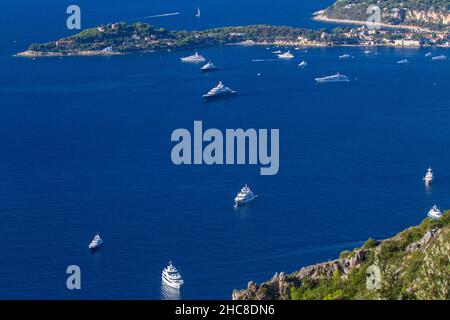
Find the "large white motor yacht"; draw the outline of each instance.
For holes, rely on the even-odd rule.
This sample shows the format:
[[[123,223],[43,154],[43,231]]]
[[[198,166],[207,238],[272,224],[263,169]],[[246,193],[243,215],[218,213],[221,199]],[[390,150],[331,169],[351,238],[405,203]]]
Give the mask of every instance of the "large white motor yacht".
[[[210,90],[207,94],[203,95],[204,100],[209,100],[230,96],[236,94],[236,91],[233,90],[228,87],[224,86],[222,82],[220,81],[217,86]]]
[[[99,248],[103,245],[103,241],[99,235],[98,233],[97,233],[94,238],[89,245],[89,249],[94,250],[95,250]]]
[[[168,266],[163,269],[162,274],[162,282],[170,287],[177,289],[180,289],[184,282],[179,272],[176,268],[172,263],[172,261],[170,261]]]
[[[195,54],[190,56],[181,58],[181,61],[186,62],[204,62],[206,59],[201,55],[197,52],[195,52]]]
[[[278,58],[283,59],[290,59],[294,58],[294,56],[290,51],[289,49],[287,52],[280,54],[278,54]]]
[[[440,209],[435,205],[429,210],[428,215],[428,216],[434,219],[439,219],[442,215],[442,213]]]
[[[253,200],[258,197],[258,196],[254,194],[246,184],[237,195],[234,200],[236,206],[247,203]]]
[[[447,58],[448,57],[444,55],[440,55],[438,56],[432,57],[432,60],[446,60]]]
[[[422,179],[427,183],[431,183],[433,181],[434,177],[434,176],[433,172],[431,168],[428,168],[427,172],[424,178]]]
[[[339,73],[335,74],[337,75],[333,75],[321,78],[316,78],[315,80],[320,83],[331,82],[348,82],[350,81],[348,77]]]

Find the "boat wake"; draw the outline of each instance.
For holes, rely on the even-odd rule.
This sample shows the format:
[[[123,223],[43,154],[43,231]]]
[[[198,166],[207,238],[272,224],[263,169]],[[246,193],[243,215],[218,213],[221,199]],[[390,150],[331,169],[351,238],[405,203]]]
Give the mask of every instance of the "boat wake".
[[[182,13],[178,12],[174,12],[172,13],[167,13],[155,15],[153,15],[141,17],[136,18],[132,19],[133,21],[136,20],[147,19],[156,18],[172,16],[180,15]]]
[[[250,61],[255,62],[269,62],[280,61],[280,59],[253,59]]]

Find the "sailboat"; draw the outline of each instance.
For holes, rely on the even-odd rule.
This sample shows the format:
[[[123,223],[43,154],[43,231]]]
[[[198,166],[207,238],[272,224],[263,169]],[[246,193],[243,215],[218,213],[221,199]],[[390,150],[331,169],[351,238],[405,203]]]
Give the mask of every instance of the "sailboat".
[[[198,18],[202,17],[201,16],[200,8],[197,8],[197,12],[195,16]]]

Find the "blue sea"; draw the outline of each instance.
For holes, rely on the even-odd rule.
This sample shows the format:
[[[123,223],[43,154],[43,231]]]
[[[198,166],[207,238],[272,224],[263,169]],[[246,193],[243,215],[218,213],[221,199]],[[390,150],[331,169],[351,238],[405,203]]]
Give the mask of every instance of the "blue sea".
[[[5,2],[0,5],[0,25],[2,32],[0,60],[0,299],[230,299],[233,288],[246,288],[248,281],[264,282],[276,272],[291,272],[306,265],[336,258],[342,250],[360,246],[368,237],[383,239],[421,221],[434,202],[442,208],[450,207],[450,94],[450,62],[425,59],[426,49],[377,48],[377,54],[364,55],[365,48],[301,48],[292,61],[270,61],[274,56],[264,47],[228,46],[204,49],[200,52],[223,68],[217,73],[201,74],[198,65],[180,63],[179,58],[193,53],[189,50],[118,56],[29,59],[12,57],[16,52],[25,50],[30,43],[50,41],[74,33],[65,28],[67,1],[26,1]],[[246,0],[237,2],[201,1],[84,1],[80,1],[83,28],[113,21],[132,21],[144,16],[175,12],[182,14],[145,21],[165,28],[200,29],[219,26],[262,23],[320,28],[332,28],[309,20],[312,12],[328,6],[332,1]],[[280,128],[280,172],[274,176],[260,176],[258,166],[174,166],[171,161],[171,132],[179,127],[193,130],[193,120],[202,120],[204,128]],[[161,289],[161,271],[171,258],[186,280],[180,294]],[[205,104],[200,97],[220,80],[240,93],[234,98]],[[233,208],[233,198],[246,182],[260,198],[239,209]],[[77,264],[81,269],[81,290],[66,289],[66,267]],[[339,72],[348,75],[352,82],[316,85],[314,78]],[[86,248],[97,231],[104,239],[105,247],[93,254]],[[437,178],[430,189],[425,188],[422,177],[431,165]],[[296,66],[304,59],[310,64],[305,70]],[[198,6],[203,11],[200,20],[193,17]],[[353,57],[344,61],[337,56],[347,52]],[[434,54],[450,54],[445,49],[432,49]],[[411,62],[405,65],[395,63],[405,57]]]

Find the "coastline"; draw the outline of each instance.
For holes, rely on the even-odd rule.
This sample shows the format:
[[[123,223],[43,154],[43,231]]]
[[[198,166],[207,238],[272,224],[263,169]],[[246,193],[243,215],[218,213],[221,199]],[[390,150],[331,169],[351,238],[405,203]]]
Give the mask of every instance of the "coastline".
[[[356,20],[342,19],[336,19],[325,17],[324,14],[325,10],[320,10],[313,14],[312,20],[320,22],[337,24],[360,25],[369,25],[369,24],[373,27],[387,28],[394,29],[399,29],[415,31],[424,32],[433,32],[430,29],[416,26],[406,25],[395,25],[383,23],[371,23],[363,21]]]
[[[96,51],[92,50],[73,52],[41,52],[26,50],[27,51],[20,52],[13,56],[16,56],[14,57],[35,58],[53,57],[76,56],[103,56],[122,55],[126,53],[121,52],[114,52]]]
[[[436,246],[447,245],[450,237],[450,210],[446,210],[438,220],[426,217],[420,224],[405,229],[393,236],[382,240],[377,240],[370,238],[360,247],[342,251],[336,259],[305,266],[291,273],[278,272],[270,279],[259,284],[252,281],[248,282],[247,288],[232,290],[232,300],[294,300],[303,299],[301,293],[310,299],[330,300],[349,299],[343,291],[348,290],[354,294],[352,299],[361,300],[387,298],[367,287],[367,273],[375,264],[381,272],[391,273],[393,269],[398,274],[398,278],[391,281],[397,281],[408,288],[404,291],[397,288],[399,296],[403,299],[414,299],[417,288],[421,284],[414,281],[417,275],[414,264],[426,258],[427,254],[434,250]],[[320,284],[328,283],[326,296],[320,296]],[[334,284],[335,288],[334,296],[327,292]],[[381,277],[382,285],[386,287],[392,286],[392,283],[383,282]],[[310,296],[315,293],[319,296]],[[402,275],[406,277],[401,279]]]

